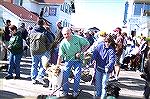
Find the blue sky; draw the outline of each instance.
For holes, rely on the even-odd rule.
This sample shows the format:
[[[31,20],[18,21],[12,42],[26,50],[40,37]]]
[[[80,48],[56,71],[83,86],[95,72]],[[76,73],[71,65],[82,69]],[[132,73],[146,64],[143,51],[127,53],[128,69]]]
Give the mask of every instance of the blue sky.
[[[74,26],[76,27],[80,27],[87,28],[95,26],[102,30],[106,31],[110,31],[116,27],[118,26],[122,26],[123,25],[122,23],[124,11],[124,7],[125,3],[126,0],[75,0],[75,4],[76,12],[72,17],[72,24],[76,25]]]

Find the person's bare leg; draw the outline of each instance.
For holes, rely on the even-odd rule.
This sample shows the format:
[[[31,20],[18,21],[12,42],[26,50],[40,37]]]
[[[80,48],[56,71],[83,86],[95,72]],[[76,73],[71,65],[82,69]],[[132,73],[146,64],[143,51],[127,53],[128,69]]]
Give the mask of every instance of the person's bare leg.
[[[117,81],[118,79],[118,78],[120,71],[120,65],[116,65],[115,68],[115,75],[116,73],[115,77]]]
[[[115,67],[114,65],[113,70],[110,74],[110,78],[113,79],[115,76],[116,74]]]

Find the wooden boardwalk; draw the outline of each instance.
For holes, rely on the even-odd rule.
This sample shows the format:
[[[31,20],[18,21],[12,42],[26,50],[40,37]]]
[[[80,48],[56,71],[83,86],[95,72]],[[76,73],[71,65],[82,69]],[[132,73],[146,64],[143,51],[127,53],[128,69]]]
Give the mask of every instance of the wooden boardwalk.
[[[30,57],[26,58],[22,58],[21,67],[21,78],[23,79],[17,80],[13,79],[9,80],[7,80],[3,78],[6,74],[7,73],[5,70],[1,70],[0,73],[0,99],[36,99],[37,96],[41,94],[50,94],[51,92],[51,90],[47,87],[49,86],[44,86],[40,84],[33,85],[31,82],[30,77],[31,59]],[[118,84],[119,85],[121,89],[119,99],[142,99],[143,95],[144,85],[144,80],[140,78],[140,72],[128,71],[121,70],[119,79]],[[94,93],[94,86],[89,83],[91,82],[87,83],[81,82],[81,87],[82,91],[79,97],[79,99],[93,99]],[[1,66],[3,63],[7,63],[9,62],[1,61],[0,62]],[[94,69],[91,69],[91,73],[93,70]],[[47,82],[46,79],[45,81]]]

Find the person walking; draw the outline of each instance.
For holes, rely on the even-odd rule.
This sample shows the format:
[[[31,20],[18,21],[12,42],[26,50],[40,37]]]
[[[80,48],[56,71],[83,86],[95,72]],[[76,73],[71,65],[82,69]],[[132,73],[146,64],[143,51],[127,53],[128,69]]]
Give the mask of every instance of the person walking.
[[[63,38],[62,32],[59,32],[56,37],[54,41],[51,46],[51,52],[50,50],[51,55],[50,59],[50,63],[56,65],[57,63],[58,53],[59,49],[59,45],[61,41],[62,41],[64,37]]]
[[[142,77],[145,81],[144,93],[143,96],[144,94],[144,99],[149,99],[150,95],[150,49],[148,52],[147,59],[143,68],[143,73],[139,76],[141,76],[141,79]]]
[[[42,61],[42,56],[44,56],[47,51],[51,49],[49,49],[50,47],[50,41],[47,35],[48,35],[49,31],[48,33],[47,30],[43,27],[44,23],[44,20],[43,19],[39,19],[37,23],[37,26],[36,26],[32,29],[30,34],[28,36],[27,41],[30,47],[30,51],[32,59],[31,75],[31,79],[33,84],[36,84],[37,82],[37,81],[41,83],[41,84],[45,84],[45,81],[44,83],[43,78],[45,74],[45,69],[43,68]]]
[[[146,37],[142,37],[141,40],[139,48],[139,52],[141,55],[141,62],[140,71],[143,72],[144,71],[145,59],[146,57],[148,44],[146,40],[145,41]]]
[[[97,34],[99,34],[98,39],[95,41],[94,42],[90,47],[88,50],[88,52],[92,53],[93,51],[97,46],[97,45],[103,41],[104,41],[104,39],[106,36],[107,35],[105,31],[101,31]]]
[[[84,33],[84,37],[89,41],[91,47],[93,45],[94,41],[93,35],[90,34],[91,31],[89,30]]]
[[[82,37],[77,35],[73,35],[70,29],[71,28],[65,27],[62,29],[62,33],[64,38],[61,42],[59,48],[58,58],[57,61],[57,65],[60,65],[63,60],[65,63],[65,65],[63,75],[63,85],[62,87],[63,91],[63,95],[68,95],[69,89],[69,83],[68,79],[70,75],[70,71],[73,65],[75,71],[74,72],[74,80],[73,95],[75,98],[78,94],[79,87],[81,75],[82,61],[82,56],[84,52],[88,49],[90,45],[88,41],[86,39]]]
[[[17,31],[18,31],[22,34],[20,34],[22,38],[26,41],[27,35],[28,37],[28,32],[26,28],[25,27],[25,23],[21,23],[21,24]]]
[[[95,75],[94,77],[95,81],[96,95],[96,99],[105,99],[106,93],[106,89],[105,89],[107,82],[109,78],[110,73],[112,72],[114,67],[115,61],[115,50],[113,42],[114,42],[111,35],[107,35],[104,40],[105,41],[103,41],[97,45],[98,46],[94,49],[93,53],[93,57],[92,62],[96,63],[95,70]]]
[[[62,21],[58,21],[56,24],[57,29],[56,29],[55,33],[58,37],[58,34],[62,34],[59,32],[62,32],[63,26],[62,25]]]
[[[121,34],[122,29],[119,27],[118,27],[113,31],[116,32],[117,37],[115,41],[116,45],[116,50],[115,48],[116,54],[116,60],[114,72],[115,76],[115,80],[118,80],[118,78],[120,71],[121,66],[120,59],[123,52],[124,45],[123,44],[124,40]]]
[[[10,29],[12,36],[10,39],[9,44],[7,48],[10,52],[9,61],[8,74],[4,77],[7,79],[13,79],[13,71],[15,71],[16,77],[15,75],[15,79],[19,79],[20,77],[20,65],[21,59],[23,52],[23,41],[19,33],[18,31],[17,33],[17,27],[14,25],[13,25],[9,27],[11,28]]]
[[[11,32],[10,34],[9,26],[11,25],[11,21],[10,20],[6,20],[6,24],[3,35],[2,34],[2,39],[3,43],[2,50],[4,52],[4,56],[2,60],[5,61],[7,61],[8,52],[7,48],[11,37]],[[4,65],[6,66],[3,68],[8,69],[8,65]]]
[[[23,56],[26,57],[27,56],[27,52],[28,46],[26,43],[26,39],[28,35],[28,32],[26,28],[25,27],[25,23],[21,23],[20,27],[16,30],[20,33],[20,34],[23,39],[23,47],[24,51]]]
[[[57,63],[58,54],[59,46],[60,43],[63,39],[64,38],[62,32],[63,27],[62,26],[62,22],[60,21],[58,21],[56,25],[57,25],[57,29],[55,34],[56,34],[55,40],[53,42],[51,46],[51,50],[50,53],[51,51],[50,63],[56,65]]]

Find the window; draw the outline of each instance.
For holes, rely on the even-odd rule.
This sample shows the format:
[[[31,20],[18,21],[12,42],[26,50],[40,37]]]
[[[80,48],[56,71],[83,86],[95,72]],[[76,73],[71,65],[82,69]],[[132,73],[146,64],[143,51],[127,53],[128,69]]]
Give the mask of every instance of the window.
[[[23,0],[20,0],[20,6],[22,6],[23,2]]]
[[[141,15],[141,9],[143,8],[143,4],[135,4],[134,7],[134,15]]]
[[[71,1],[71,12],[74,13],[75,13],[75,6],[73,1]]]
[[[57,8],[53,7],[45,6],[44,8],[44,12],[43,16],[45,17],[52,16],[56,16],[57,12]]]
[[[13,4],[15,4],[21,6],[22,6],[23,0],[13,0]]]
[[[150,4],[146,4],[145,7],[144,11],[145,10],[150,10]]]
[[[60,6],[60,10],[63,11],[63,12],[68,14],[71,15],[71,8],[69,4],[65,3],[64,4]]]
[[[144,16],[147,12],[148,11],[150,10],[150,4],[142,4],[144,3],[140,4],[136,3],[134,9],[134,15],[141,15],[143,12]]]
[[[66,19],[63,21],[63,27],[67,27],[68,25],[68,23]]]
[[[49,7],[49,15],[52,16],[56,16],[57,10],[57,8]]]
[[[60,10],[63,11],[64,11],[63,5],[61,5]]]

